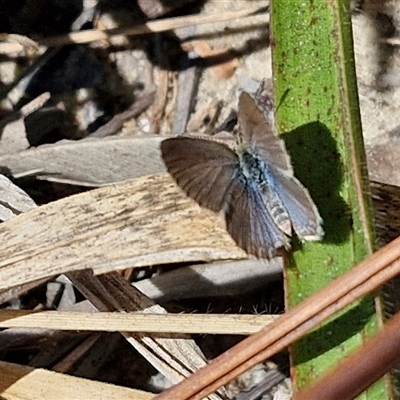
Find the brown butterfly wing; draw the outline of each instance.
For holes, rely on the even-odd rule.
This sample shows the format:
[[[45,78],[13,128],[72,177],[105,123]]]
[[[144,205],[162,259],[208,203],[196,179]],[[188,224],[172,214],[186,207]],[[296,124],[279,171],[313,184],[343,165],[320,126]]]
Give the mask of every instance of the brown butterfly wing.
[[[195,138],[179,137],[164,140],[161,144],[161,152],[168,171],[180,187],[184,190],[187,195],[193,199],[200,205],[215,211],[221,211],[227,200],[233,183],[240,171],[238,157],[230,148],[223,144],[215,141]]]
[[[271,164],[283,170],[293,172],[289,157],[286,150],[284,142],[274,132],[274,127],[271,127],[261,110],[257,106],[255,101],[247,92],[242,92],[239,99],[238,119],[240,127],[240,132],[244,142],[248,144],[253,154],[258,154],[266,163]]]
[[[231,197],[226,212],[226,222],[228,231],[239,247],[243,249],[248,253],[261,258],[270,258],[277,255],[278,249],[285,247],[286,249],[290,248],[289,240],[285,234],[277,227],[267,209],[260,193],[247,183],[245,178],[241,175],[240,179],[237,179],[231,193]]]

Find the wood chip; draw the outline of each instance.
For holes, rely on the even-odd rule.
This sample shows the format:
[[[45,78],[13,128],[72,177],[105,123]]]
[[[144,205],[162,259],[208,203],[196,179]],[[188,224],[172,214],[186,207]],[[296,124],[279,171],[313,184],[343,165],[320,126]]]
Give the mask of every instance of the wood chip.
[[[26,399],[35,400],[51,399],[66,400],[85,400],[89,399],[108,400],[123,399],[130,400],[149,400],[153,398],[154,394],[91,380],[75,377],[41,369],[36,369],[29,367],[0,361],[0,390],[2,398],[9,400],[22,400]]]
[[[0,174],[0,220],[4,221],[8,220],[14,216],[30,210],[36,207],[35,202],[29,197],[27,193],[14,184],[7,178]]]

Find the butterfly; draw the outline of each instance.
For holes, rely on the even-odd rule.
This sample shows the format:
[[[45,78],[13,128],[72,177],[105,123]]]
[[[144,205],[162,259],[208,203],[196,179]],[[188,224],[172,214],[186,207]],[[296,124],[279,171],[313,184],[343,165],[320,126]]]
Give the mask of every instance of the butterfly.
[[[224,144],[214,140],[186,137],[168,138],[161,143],[161,153],[168,171],[181,189],[201,206],[216,212],[224,211],[227,230],[238,246],[248,253],[260,258],[270,258],[277,255],[281,249],[290,249],[290,239],[293,230],[301,240],[321,240],[323,236],[322,219],[308,191],[295,176],[284,142],[275,134],[273,129],[254,99],[246,92],[241,92],[238,109],[239,139],[236,151]]]

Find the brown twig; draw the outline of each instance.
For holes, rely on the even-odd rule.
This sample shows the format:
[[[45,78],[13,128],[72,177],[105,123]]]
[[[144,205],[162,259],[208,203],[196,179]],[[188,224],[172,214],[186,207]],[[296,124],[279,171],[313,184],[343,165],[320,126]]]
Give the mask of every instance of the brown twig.
[[[92,137],[100,138],[112,135],[118,132],[122,127],[125,122],[130,119],[136,117],[146,110],[152,103],[154,99],[155,91],[147,91],[142,94],[130,107],[129,109],[125,111],[114,116],[109,122],[102,126],[89,136]]]
[[[193,100],[196,96],[199,76],[199,66],[192,62],[197,56],[193,51],[187,52],[187,58],[181,62],[187,65],[183,65],[178,78],[178,92],[172,131],[175,134],[183,134],[186,130],[187,125],[193,105]]]
[[[200,15],[185,16],[153,21],[131,27],[110,29],[106,30],[86,30],[77,32],[73,32],[66,35],[45,38],[38,41],[38,44],[48,47],[54,47],[72,44],[79,44],[88,43],[101,40],[107,40],[115,36],[135,36],[166,31],[189,26],[196,24],[202,24],[220,22],[237,19],[255,14],[264,10],[268,6],[269,2],[262,2],[260,6],[237,11],[227,12],[222,14]],[[17,52],[23,50],[23,46],[19,43],[3,43],[0,47],[0,54],[5,54]]]
[[[159,400],[174,399],[174,400],[201,399],[218,388],[256,364],[266,359],[295,341],[343,308],[374,290],[390,279],[400,273],[400,237],[399,237],[345,274],[289,311],[268,327],[244,340],[212,361],[209,365],[191,376],[183,382],[162,393],[155,398]]]
[[[0,122],[0,131],[8,124],[16,120],[25,118],[43,106],[50,98],[50,92],[45,92],[35,98],[25,105],[18,110],[4,118]]]
[[[70,352],[60,361],[55,365],[54,365],[52,369],[53,371],[66,373],[69,369],[87,353],[101,337],[101,333],[93,333],[86,338],[86,339]]]
[[[383,43],[388,44],[394,46],[399,46],[400,44],[400,38],[398,37],[394,37],[392,38],[382,38],[378,40],[379,43]]]

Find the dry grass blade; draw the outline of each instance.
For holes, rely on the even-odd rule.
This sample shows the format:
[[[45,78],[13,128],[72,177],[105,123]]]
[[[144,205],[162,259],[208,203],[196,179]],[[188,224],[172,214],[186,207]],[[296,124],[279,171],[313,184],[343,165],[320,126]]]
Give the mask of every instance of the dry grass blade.
[[[0,328],[10,328],[14,327],[29,328],[42,328],[62,330],[112,331],[170,333],[248,335],[256,332],[277,319],[278,315],[207,314],[154,314],[105,312],[99,313],[66,312],[54,311],[45,311],[0,310]]]
[[[208,366],[181,383],[157,396],[159,400],[169,399],[173,400],[201,399],[218,388],[259,362],[266,359],[298,339],[322,322],[356,300],[371,292],[390,279],[400,273],[400,237],[392,242],[325,287],[289,311],[275,322],[258,333],[251,336],[212,361]]]

